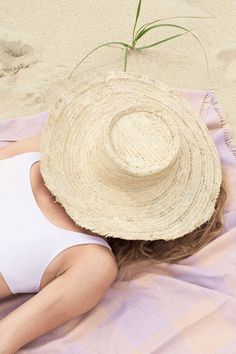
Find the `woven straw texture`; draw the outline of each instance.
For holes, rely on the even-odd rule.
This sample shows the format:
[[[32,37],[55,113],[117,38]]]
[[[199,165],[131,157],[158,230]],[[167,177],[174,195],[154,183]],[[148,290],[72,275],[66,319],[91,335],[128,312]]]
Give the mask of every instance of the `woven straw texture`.
[[[180,237],[190,232],[208,220],[212,215],[219,192],[222,179],[222,172],[220,160],[216,147],[204,123],[187,101],[172,92],[167,87],[148,77],[131,72],[108,71],[104,72],[91,72],[64,91],[50,111],[41,133],[40,154],[40,169],[46,186],[76,224],[103,236],[117,237],[129,240],[152,240],[161,239],[168,240]]]

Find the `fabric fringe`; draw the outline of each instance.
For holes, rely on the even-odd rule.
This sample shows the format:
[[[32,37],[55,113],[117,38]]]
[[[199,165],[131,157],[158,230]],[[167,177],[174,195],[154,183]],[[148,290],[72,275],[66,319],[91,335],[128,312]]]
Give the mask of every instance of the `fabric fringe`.
[[[236,143],[234,143],[233,138],[233,131],[231,126],[217,99],[215,94],[214,91],[207,91],[206,96],[206,100],[210,99],[209,100],[213,105],[220,119],[220,122],[224,132],[224,139],[227,146],[230,150],[235,158],[236,158]]]

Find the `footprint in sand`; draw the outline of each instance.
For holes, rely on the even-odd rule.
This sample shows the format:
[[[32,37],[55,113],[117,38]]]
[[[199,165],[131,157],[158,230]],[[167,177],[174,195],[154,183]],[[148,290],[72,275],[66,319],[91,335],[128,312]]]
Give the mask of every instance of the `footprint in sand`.
[[[20,69],[29,67],[38,61],[38,56],[33,47],[30,43],[30,41],[24,38],[24,35],[18,33],[4,29],[0,29],[0,77],[11,74],[16,74]]]
[[[219,61],[223,64],[223,68],[219,67],[220,68],[225,72],[225,76],[228,80],[236,82],[236,47],[234,46],[226,48],[225,48],[221,50],[217,53],[217,57]]]
[[[236,47],[227,47],[229,48],[225,48],[219,51],[217,56],[219,60],[226,62],[224,63],[229,63],[233,61],[234,60],[236,60]]]

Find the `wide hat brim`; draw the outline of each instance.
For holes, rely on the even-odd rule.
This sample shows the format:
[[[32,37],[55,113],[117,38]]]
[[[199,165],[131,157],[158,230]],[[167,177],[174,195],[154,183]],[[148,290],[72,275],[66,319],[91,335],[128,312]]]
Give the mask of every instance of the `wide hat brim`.
[[[202,119],[188,102],[163,85],[145,76],[130,72],[107,71],[89,73],[70,88],[64,91],[50,111],[41,133],[40,152],[40,170],[46,186],[77,225],[100,235],[131,240],[171,240],[185,235],[199,227],[212,216],[219,193],[222,179],[222,172],[219,154],[206,126]],[[109,159],[113,155],[116,161]],[[139,155],[142,147],[143,156]],[[145,164],[141,164],[145,156]],[[138,130],[141,125],[142,131]],[[136,168],[139,173],[135,174]]]

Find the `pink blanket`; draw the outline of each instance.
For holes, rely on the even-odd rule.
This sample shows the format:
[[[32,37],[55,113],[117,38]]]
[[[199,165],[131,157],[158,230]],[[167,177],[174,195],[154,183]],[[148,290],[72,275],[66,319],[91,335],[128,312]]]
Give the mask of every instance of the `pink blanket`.
[[[143,267],[134,273],[130,281],[115,281],[102,300],[95,308],[42,337],[25,346],[19,353],[24,354],[151,354],[236,354],[236,148],[232,143],[232,132],[219,105],[213,92],[196,90],[175,90],[179,94],[186,98],[200,114],[214,140],[220,155],[224,173],[227,179],[230,196],[224,215],[224,229],[220,237],[192,256],[176,264],[169,264],[163,263],[159,265]],[[49,112],[43,112],[30,116],[0,121],[0,146],[35,134],[41,130],[44,122]],[[8,313],[34,295],[32,294],[20,294],[13,298],[0,302],[0,319]]]

